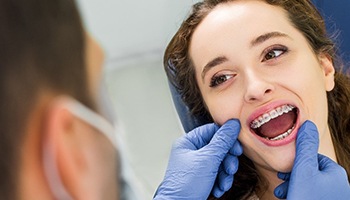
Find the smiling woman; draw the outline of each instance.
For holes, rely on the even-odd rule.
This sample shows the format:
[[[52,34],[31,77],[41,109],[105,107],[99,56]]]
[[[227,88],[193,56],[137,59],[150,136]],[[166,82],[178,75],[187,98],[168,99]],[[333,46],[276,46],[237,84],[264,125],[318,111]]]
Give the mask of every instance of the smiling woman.
[[[349,78],[341,73],[342,69],[336,57],[333,42],[327,36],[323,20],[317,11],[308,0],[253,0],[249,1],[237,0],[205,0],[194,5],[192,12],[175,35],[167,48],[164,58],[165,69],[170,80],[180,93],[184,101],[195,116],[207,118],[220,125],[233,118],[239,119],[242,125],[239,138],[244,150],[244,155],[239,158],[240,163],[232,188],[220,199],[245,199],[254,196],[263,199],[275,199],[274,190],[282,181],[276,176],[277,172],[290,172],[293,167],[296,149],[296,140],[299,129],[308,119],[316,124],[320,140],[319,152],[337,162],[350,174],[350,109],[348,101],[350,97],[350,85]],[[168,68],[169,62],[173,68]]]

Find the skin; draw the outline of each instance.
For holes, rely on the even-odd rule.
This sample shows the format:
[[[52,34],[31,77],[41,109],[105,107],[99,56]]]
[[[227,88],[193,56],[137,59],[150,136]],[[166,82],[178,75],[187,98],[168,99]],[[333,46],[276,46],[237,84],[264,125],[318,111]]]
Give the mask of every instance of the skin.
[[[54,195],[49,187],[43,165],[43,151],[51,152],[50,156],[54,157],[57,163],[57,167],[64,186],[74,199],[98,200],[96,199],[118,199],[117,168],[116,151],[111,142],[101,133],[91,126],[69,112],[56,102],[57,96],[62,95],[51,91],[41,91],[36,104],[33,108],[30,114],[26,129],[26,136],[23,141],[21,161],[21,169],[19,175],[19,199],[55,199]],[[101,78],[101,74],[103,58],[103,53],[101,48],[91,36],[87,36],[86,57],[88,72],[89,88],[95,96],[92,97],[97,100],[96,91]]]
[[[285,103],[295,105],[299,110],[299,121],[296,130],[307,120],[313,121],[317,126],[320,136],[320,145],[319,152],[331,158],[336,161],[334,150],[327,121],[327,104],[326,91],[332,90],[334,86],[334,70],[332,62],[326,55],[321,53],[316,55],[301,32],[296,29],[289,21],[286,12],[281,8],[269,5],[260,1],[251,0],[249,1],[237,1],[219,5],[204,19],[194,32],[191,42],[189,53],[195,66],[197,82],[206,105],[216,123],[221,124],[232,118],[238,118],[242,125],[239,139],[243,146],[244,154],[254,162],[260,174],[267,178],[270,184],[267,192],[262,195],[260,199],[274,199],[273,190],[281,182],[276,175],[277,171],[288,172],[292,169],[295,156],[295,140],[280,146],[270,146],[263,143],[250,130],[248,117],[262,109],[269,109]],[[212,77],[223,77],[223,81],[211,88]],[[220,58],[209,67],[204,67],[216,58]],[[267,33],[273,33],[262,39]],[[269,52],[272,56],[266,56]]]
[[[87,33],[86,36],[87,36],[86,49],[86,61],[88,76],[88,80],[90,85],[90,89],[93,97],[95,97],[99,94],[97,92],[99,89],[99,85],[101,81],[103,68],[102,68],[104,61],[104,53],[102,48],[101,47],[91,35]]]

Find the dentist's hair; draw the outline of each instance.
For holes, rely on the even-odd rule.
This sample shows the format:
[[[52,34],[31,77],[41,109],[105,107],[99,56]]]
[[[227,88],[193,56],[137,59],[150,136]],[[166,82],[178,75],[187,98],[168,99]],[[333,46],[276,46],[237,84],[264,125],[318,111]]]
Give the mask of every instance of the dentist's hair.
[[[333,61],[336,68],[335,79],[335,87],[332,91],[327,93],[328,97],[328,103],[329,115],[328,119],[332,137],[335,148],[338,163],[346,169],[348,177],[350,173],[350,108],[349,100],[350,98],[350,82],[349,77],[342,73],[342,66],[335,53],[336,49],[333,41],[328,37],[323,19],[310,0],[260,0],[269,4],[283,8],[288,15],[290,21],[304,36],[316,54],[323,53],[328,55]],[[187,105],[194,116],[212,120],[209,112],[206,107],[196,81],[195,70],[193,63],[189,54],[189,48],[192,36],[197,27],[202,21],[217,5],[235,1],[236,0],[204,0],[193,5],[191,13],[184,21],[170,42],[166,50],[164,57],[164,64],[165,70],[170,81],[175,87],[181,95],[183,101]],[[254,192],[264,192],[268,183],[259,176],[252,162],[246,156],[241,156],[239,169],[235,176],[235,180],[230,191],[226,192],[221,199],[244,199],[250,196]],[[254,191],[257,187],[259,191]]]
[[[75,2],[70,0],[0,0],[0,91],[1,95],[0,102],[0,171],[1,175],[0,184],[0,199],[17,199],[19,172],[21,164],[19,158],[25,132],[29,118],[29,114],[41,95],[47,92],[55,94],[65,94],[70,95],[87,105],[91,107],[92,103],[87,84],[84,49],[85,49],[85,36],[82,24]]]

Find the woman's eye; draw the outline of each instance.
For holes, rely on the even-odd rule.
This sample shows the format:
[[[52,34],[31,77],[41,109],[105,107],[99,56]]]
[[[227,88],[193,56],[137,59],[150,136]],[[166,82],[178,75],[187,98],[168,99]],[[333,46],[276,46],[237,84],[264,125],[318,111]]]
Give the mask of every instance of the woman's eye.
[[[277,49],[273,49],[268,51],[265,55],[262,61],[265,61],[276,58],[285,53],[288,50],[285,48],[281,48]]]
[[[229,75],[221,75],[215,76],[211,79],[210,86],[211,87],[215,87],[221,84],[234,77],[235,76],[231,74]]]

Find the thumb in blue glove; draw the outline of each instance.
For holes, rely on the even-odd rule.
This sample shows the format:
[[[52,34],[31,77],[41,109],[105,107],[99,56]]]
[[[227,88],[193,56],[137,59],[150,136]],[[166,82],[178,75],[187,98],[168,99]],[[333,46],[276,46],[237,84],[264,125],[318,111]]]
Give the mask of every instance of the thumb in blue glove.
[[[195,129],[178,139],[173,146],[164,179],[155,194],[154,199],[207,199],[211,191],[215,197],[219,197],[232,186],[233,180],[233,175],[238,169],[238,156],[242,154],[243,150],[237,138],[240,131],[240,125],[238,120],[229,120],[220,128],[214,124],[208,124]]]
[[[295,199],[322,200],[330,199],[345,200],[350,200],[350,187],[346,172],[342,167],[327,157],[320,154],[318,154],[319,138],[319,134],[315,125],[311,121],[307,121],[299,128],[296,144],[296,155],[294,164],[291,173],[278,173],[279,178],[285,181],[275,189],[274,193],[277,198],[293,200]]]

